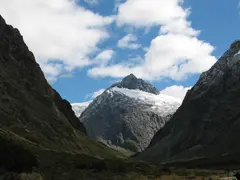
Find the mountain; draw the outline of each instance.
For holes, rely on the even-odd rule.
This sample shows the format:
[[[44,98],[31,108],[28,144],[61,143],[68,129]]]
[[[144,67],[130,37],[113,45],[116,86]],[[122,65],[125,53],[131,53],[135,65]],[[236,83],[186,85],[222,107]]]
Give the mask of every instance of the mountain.
[[[89,102],[77,103],[73,103],[71,104],[72,108],[72,109],[74,112],[76,116],[76,117],[80,117],[83,111],[88,107],[91,102],[90,100]]]
[[[0,15],[0,153],[0,179],[9,180],[65,180],[69,179],[73,180],[88,179],[110,180],[115,179],[158,179],[169,172],[158,167],[141,162],[126,159],[126,156],[90,139],[85,135],[86,131],[83,125],[75,116],[70,104],[59,95],[47,82],[42,72],[33,55],[28,49],[19,31],[6,23]]]
[[[70,136],[74,136],[74,130],[77,130],[85,134],[86,131],[82,123],[76,118],[69,102],[61,98],[61,97],[47,82],[44,77],[43,73],[34,58],[34,55],[29,51],[18,30],[6,24],[2,17],[0,17],[0,95],[1,93],[0,102],[0,115],[1,119],[0,122],[1,128],[10,130],[15,133],[27,138],[31,135],[31,141],[37,142],[41,137],[45,141],[38,142],[50,147],[52,143],[47,143],[49,142],[56,141],[56,143],[60,143]],[[57,124],[60,124],[59,128],[53,127]],[[33,136],[37,133],[37,137]],[[48,134],[45,133],[46,130]]]
[[[93,141],[86,136],[86,129],[73,112],[68,101],[63,99],[47,82],[42,71],[36,62],[33,53],[30,52],[19,31],[11,26],[6,24],[5,20],[0,15],[0,153],[0,179],[42,179],[39,175],[32,172],[40,172],[44,175],[44,179],[81,179],[82,169],[97,169],[104,158],[115,158],[124,157],[123,155],[98,143]],[[15,178],[16,173],[24,173],[25,178]],[[6,172],[13,173],[12,176],[3,177]],[[74,174],[72,171],[79,172]]]
[[[157,95],[160,93],[158,89],[151,84],[147,82],[146,82],[143,80],[138,78],[132,74],[131,74],[127,76],[122,80],[122,81],[111,86],[112,87],[124,88],[131,89],[136,89],[146,92],[151,93]]]
[[[139,159],[155,162],[181,163],[189,164],[194,163],[200,165],[215,164],[228,166],[240,163],[240,146],[239,141],[240,131],[240,98],[239,94],[240,90],[240,40],[236,40],[230,47],[209,71],[202,73],[199,80],[193,88],[189,90],[181,106],[164,127],[157,132],[146,151],[145,151],[138,156]]]
[[[109,146],[113,147],[117,146],[122,148],[129,149],[135,152],[139,152],[145,149],[153,136],[159,129],[163,127],[168,120],[180,105],[180,100],[161,94],[153,85],[135,77],[132,73],[130,75],[124,78],[121,82],[117,83],[104,91],[101,95],[94,99],[92,103],[84,110],[79,119],[85,126],[87,130],[87,133],[91,138],[96,139]]]

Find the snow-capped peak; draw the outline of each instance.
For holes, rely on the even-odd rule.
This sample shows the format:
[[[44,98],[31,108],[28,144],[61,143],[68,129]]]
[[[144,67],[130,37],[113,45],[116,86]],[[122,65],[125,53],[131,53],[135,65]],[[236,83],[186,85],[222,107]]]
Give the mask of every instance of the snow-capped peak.
[[[150,106],[152,110],[155,110],[153,111],[163,114],[161,115],[174,113],[181,103],[181,100],[167,95],[161,94],[157,95],[139,90],[137,89],[131,89],[114,87],[107,90],[107,93],[111,94],[112,97],[113,92],[118,93],[124,94],[124,95],[139,101],[139,102]]]
[[[146,92],[154,94],[156,94],[156,95],[160,93],[158,89],[151,84],[143,80],[138,78],[132,74],[129,75],[122,79],[122,81],[111,86],[111,88],[115,87],[122,88],[132,89],[136,89]]]
[[[110,146],[117,146],[129,149],[135,152],[139,152],[143,150],[148,146],[151,139],[158,130],[161,129],[176,111],[181,104],[181,100],[167,95],[161,94],[158,89],[149,83],[137,78],[132,73],[126,77],[119,83],[114,84],[103,92],[100,96],[96,97],[93,101],[85,110],[81,115],[79,119],[83,122],[87,130],[88,135],[93,138],[101,141]],[[131,142],[131,146],[129,146],[129,142]]]

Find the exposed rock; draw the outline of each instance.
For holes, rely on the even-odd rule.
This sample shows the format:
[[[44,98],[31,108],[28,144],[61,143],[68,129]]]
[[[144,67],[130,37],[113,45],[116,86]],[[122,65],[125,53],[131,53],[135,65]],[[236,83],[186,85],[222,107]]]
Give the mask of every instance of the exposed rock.
[[[73,112],[71,104],[66,100],[61,98],[59,94],[54,90],[55,93],[53,94],[55,95],[54,98],[56,105],[58,108],[68,120],[72,126],[76,129],[82,131],[80,132],[86,133],[86,130],[82,123],[81,122],[80,123],[78,119]]]
[[[181,106],[169,121],[164,128],[160,129],[151,142],[151,143],[147,150],[139,155],[138,158],[149,161],[160,162],[174,162],[178,161],[187,162],[199,161],[198,166],[200,163],[200,159],[202,164],[211,163],[216,163],[220,164],[224,162],[232,163],[236,161],[239,163],[240,159],[238,155],[240,152],[239,135],[240,137],[240,98],[239,94],[240,90],[240,41],[235,41],[230,48],[217,62],[209,71],[203,73],[196,84],[187,94]]]
[[[65,100],[61,98],[59,94],[49,85],[44,77],[44,75],[39,66],[36,62],[32,53],[30,52],[18,30],[5,23],[4,19],[0,15],[0,124],[1,128],[6,129],[31,141],[47,147],[58,147],[58,145],[68,144],[69,147],[80,148],[74,143],[76,134],[75,131],[85,133],[85,129],[83,125],[74,114],[69,103]]]
[[[122,80],[122,82],[116,84],[107,89],[104,93],[97,97],[87,108],[80,117],[80,121],[83,122],[87,130],[89,136],[102,142],[109,146],[116,146],[132,150],[132,151],[139,152],[145,149],[153,136],[159,129],[163,127],[168,120],[180,105],[180,101],[172,97],[161,95],[156,95],[160,93],[155,87],[148,83],[147,83],[131,74]]]
[[[158,95],[160,93],[158,89],[151,84],[141,79],[138,79],[135,75],[131,74],[127,76],[122,80],[122,81],[111,86],[111,87],[115,87],[131,89],[138,89],[142,91],[147,92]]]

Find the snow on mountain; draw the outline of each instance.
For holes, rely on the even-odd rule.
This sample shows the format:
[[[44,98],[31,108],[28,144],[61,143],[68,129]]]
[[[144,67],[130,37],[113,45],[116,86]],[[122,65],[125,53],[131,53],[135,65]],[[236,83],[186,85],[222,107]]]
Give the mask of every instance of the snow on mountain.
[[[233,56],[235,56],[240,55],[240,51],[238,52]]]
[[[80,117],[81,113],[87,108],[92,101],[87,101],[89,102],[76,103],[70,104],[72,105],[72,109],[74,112],[76,116],[76,117]]]
[[[112,88],[107,90],[108,93],[114,92],[119,93],[121,93],[129,97],[139,101],[139,103],[142,103],[150,106],[152,110],[153,110],[164,116],[165,116],[168,114],[173,114],[180,105],[181,104],[181,100],[167,95],[161,94],[157,95],[139,90],[137,89],[131,89],[114,87]]]
[[[113,85],[107,89],[100,95],[94,99],[84,111],[79,118],[80,120],[86,126],[88,136],[99,141],[111,147],[119,147],[131,150],[135,152],[141,152],[148,146],[152,138],[157,131],[162,128],[179,107],[181,103],[181,100],[167,95],[161,94],[158,89],[151,84],[130,74],[130,75],[126,77],[120,82]]]

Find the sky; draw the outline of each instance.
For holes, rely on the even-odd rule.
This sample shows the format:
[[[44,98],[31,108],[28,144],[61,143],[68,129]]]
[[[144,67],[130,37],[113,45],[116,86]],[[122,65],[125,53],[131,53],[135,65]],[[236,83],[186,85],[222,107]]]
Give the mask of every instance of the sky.
[[[104,89],[131,73],[155,85],[162,93],[182,99],[188,89],[194,85],[202,72],[208,70],[227,49],[234,40],[239,39],[240,25],[240,0],[122,0],[20,0],[0,0],[0,13],[8,23],[19,29],[26,43],[35,56],[36,60],[40,65],[49,83],[66,99],[72,103],[89,101],[102,93]]]

